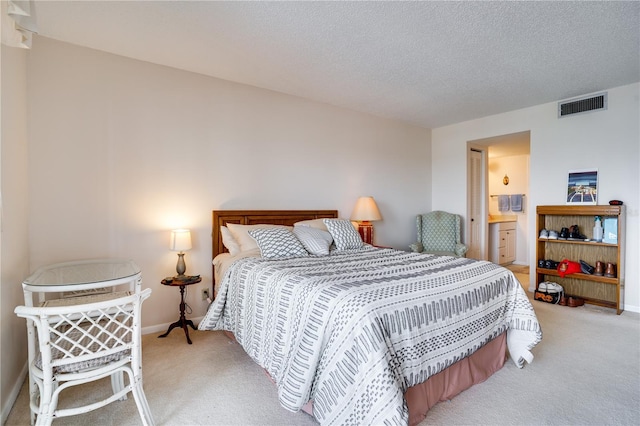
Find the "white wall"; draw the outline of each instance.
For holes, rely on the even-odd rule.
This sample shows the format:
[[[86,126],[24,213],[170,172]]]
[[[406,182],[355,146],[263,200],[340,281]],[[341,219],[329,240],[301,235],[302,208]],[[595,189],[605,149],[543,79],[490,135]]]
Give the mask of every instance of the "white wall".
[[[459,192],[466,193],[466,141],[531,130],[529,209],[534,209],[538,205],[564,205],[568,170],[594,167],[599,169],[599,204],[607,204],[610,199],[622,199],[627,206],[625,310],[640,311],[639,248],[640,177],[638,164],[640,140],[639,118],[640,114],[639,102],[640,84],[635,84],[608,89],[608,110],[588,113],[557,119],[557,102],[550,103],[439,128],[432,130],[432,209],[446,208],[454,212],[466,215],[465,198],[459,197],[451,198],[452,188]],[[530,238],[529,265],[535,265],[535,238]],[[535,220],[529,220],[528,236],[535,234]],[[531,288],[534,279],[532,274]]]
[[[515,216],[517,220],[516,231],[516,255],[515,264],[524,265],[529,265],[529,245],[528,224],[532,217],[535,219],[535,206],[533,210],[529,204],[529,155],[514,155],[495,158],[490,158],[488,162],[488,191],[490,195],[502,195],[521,194],[525,195],[523,199],[523,212],[514,212],[510,211],[502,212],[498,211],[498,197],[490,197],[489,202],[489,215],[506,215]],[[506,173],[509,178],[509,184],[505,186],[502,181]]]
[[[0,161],[0,222],[0,335],[0,400],[3,424],[20,389],[25,372],[27,354],[25,321],[14,314],[14,308],[24,302],[21,283],[29,271],[28,234],[27,214],[28,210],[27,135],[27,101],[26,54],[24,50],[1,45],[0,74],[1,112]]]
[[[28,68],[30,120],[29,169],[31,268],[62,260],[111,256],[131,257],[142,267],[144,284],[154,292],[143,308],[143,327],[158,326],[158,331],[177,319],[179,298],[178,289],[160,286],[161,278],[175,274],[176,254],[168,250],[170,230],[179,226],[192,229],[194,249],[186,253],[187,273],[202,274],[205,284],[211,286],[211,209],[338,209],[343,216],[349,216],[358,196],[371,194],[377,200],[384,220],[375,223],[376,243],[405,249],[415,238],[415,214],[430,210],[430,130],[424,129],[286,95],[130,59],[38,37],[29,55]],[[189,293],[187,302],[193,309],[190,319],[204,314],[207,304],[199,299],[203,284]]]

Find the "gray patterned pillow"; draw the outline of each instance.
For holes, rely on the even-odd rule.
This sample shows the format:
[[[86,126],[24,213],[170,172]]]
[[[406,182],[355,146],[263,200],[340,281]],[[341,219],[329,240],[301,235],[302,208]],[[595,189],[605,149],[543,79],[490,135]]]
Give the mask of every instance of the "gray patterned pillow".
[[[323,220],[333,238],[333,239],[338,250],[357,249],[363,247],[363,242],[361,236],[349,220],[343,219],[325,219]]]
[[[308,252],[313,255],[322,256],[329,255],[330,251],[330,247],[333,241],[331,234],[327,231],[316,228],[300,225],[302,226],[294,226],[293,232]]]
[[[253,238],[254,238],[261,252],[262,257],[266,259],[281,259],[295,257],[304,257],[309,255],[300,241],[296,237],[290,229],[286,228],[258,228],[247,232]]]

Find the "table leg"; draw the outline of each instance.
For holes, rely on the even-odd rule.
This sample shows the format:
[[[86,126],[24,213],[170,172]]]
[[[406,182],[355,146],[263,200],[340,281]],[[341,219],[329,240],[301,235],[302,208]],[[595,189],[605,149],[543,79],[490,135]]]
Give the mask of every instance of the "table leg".
[[[188,344],[193,344],[189,336],[188,327],[186,326],[190,325],[194,330],[198,330],[197,329],[194,324],[191,320],[187,320],[185,316],[185,311],[186,305],[184,299],[185,286],[181,284],[180,289],[181,296],[180,311],[180,319],[170,325],[166,333],[158,336],[158,338],[163,338],[169,335],[169,334],[173,329],[178,327],[184,329],[184,330]]]

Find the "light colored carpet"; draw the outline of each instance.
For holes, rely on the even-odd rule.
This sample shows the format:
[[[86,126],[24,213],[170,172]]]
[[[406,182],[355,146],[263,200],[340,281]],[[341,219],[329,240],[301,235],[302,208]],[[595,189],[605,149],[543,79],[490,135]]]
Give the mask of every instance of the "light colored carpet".
[[[510,264],[512,265],[507,265],[506,268],[517,274],[529,274],[529,266],[527,265],[522,265]]]
[[[534,349],[535,361],[520,370],[509,359],[503,368],[486,381],[462,393],[450,401],[441,403],[432,408],[422,425],[632,425],[640,422],[640,314],[625,312],[618,317],[612,310],[590,306],[571,308],[532,301],[545,335],[543,341]],[[279,405],[275,387],[263,372],[243,351],[239,345],[232,343],[220,332],[201,332],[189,330],[194,344],[187,345],[183,331],[177,328],[165,339],[159,339],[154,335],[143,336],[143,366],[146,394],[157,425],[317,425],[311,417],[303,413],[290,413]],[[54,421],[54,425],[141,425],[133,398],[114,403],[93,412]],[[29,425],[29,416],[26,385],[22,390],[7,420],[6,425]],[[98,389],[102,393],[110,392],[110,382],[106,380],[96,385],[87,385],[68,392],[61,405],[74,400],[82,401]],[[520,282],[528,282],[525,275]]]

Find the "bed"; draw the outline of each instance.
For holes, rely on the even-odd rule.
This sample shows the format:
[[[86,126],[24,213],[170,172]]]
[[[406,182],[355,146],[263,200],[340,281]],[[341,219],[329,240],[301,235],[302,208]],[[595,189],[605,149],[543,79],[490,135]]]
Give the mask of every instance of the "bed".
[[[258,252],[247,250],[230,254],[223,243],[223,227],[269,224],[283,226],[334,218],[330,225],[341,225],[336,210],[289,210],[285,211],[220,210],[212,212],[212,244],[216,297],[198,328],[202,330],[223,330],[231,335],[276,383],[280,404],[293,412],[303,409],[313,415],[320,424],[416,424],[424,419],[429,408],[488,378],[503,366],[507,351],[518,368],[533,360],[531,349],[542,339],[542,332],[530,302],[514,275],[506,269],[490,262],[406,252],[366,245],[356,248],[344,246],[340,233],[334,233],[333,248],[328,255],[273,257],[260,245]],[[263,235],[290,234],[284,231],[270,231],[252,231],[258,242]]]

